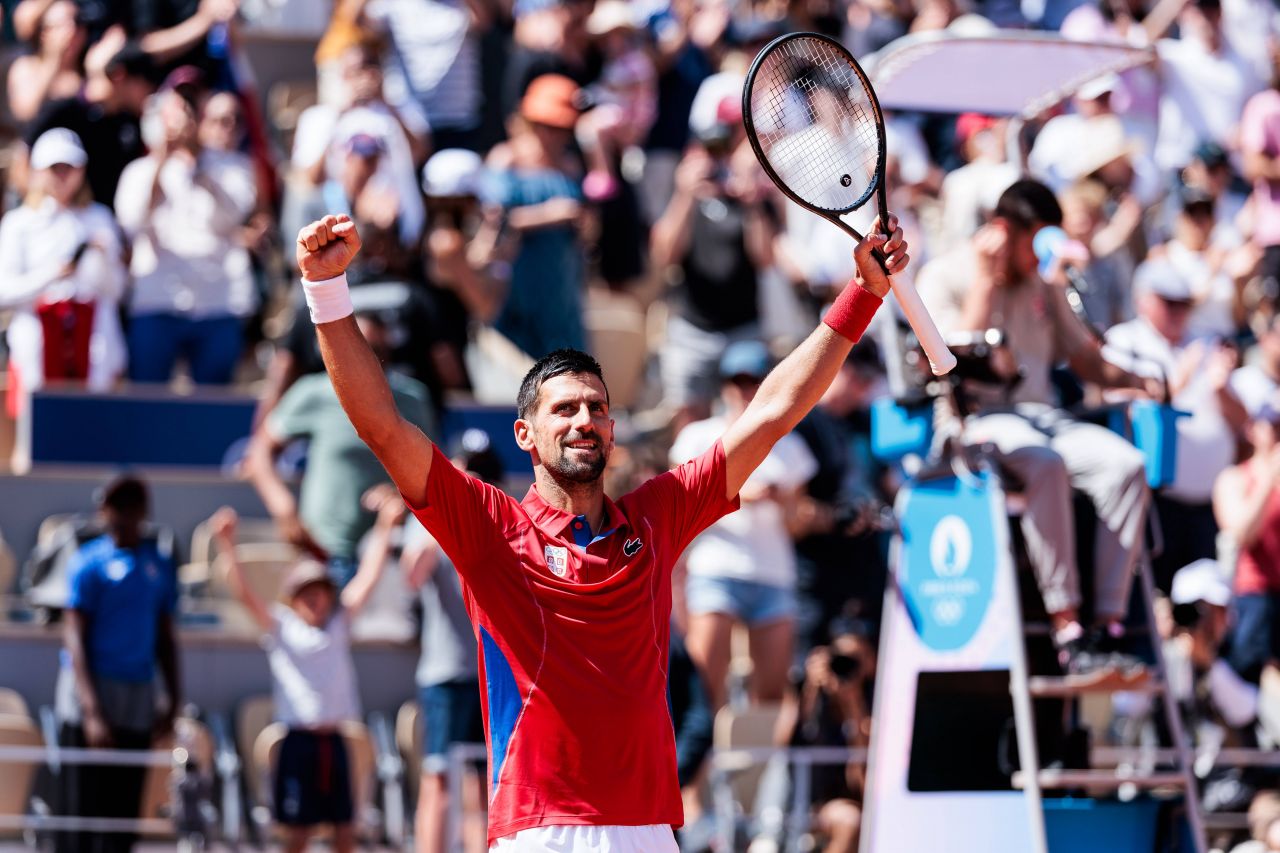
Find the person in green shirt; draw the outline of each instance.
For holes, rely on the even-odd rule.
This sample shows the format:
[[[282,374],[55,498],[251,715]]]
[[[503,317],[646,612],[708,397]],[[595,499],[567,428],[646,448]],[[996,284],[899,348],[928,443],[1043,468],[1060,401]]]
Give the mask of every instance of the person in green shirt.
[[[245,469],[284,538],[305,553],[327,561],[332,578],[341,588],[355,572],[358,541],[374,524],[375,514],[362,507],[361,497],[371,486],[389,481],[388,475],[357,433],[341,407],[327,372],[305,376],[291,386],[251,440]],[[400,414],[433,438],[437,438],[429,390],[419,381],[390,370],[386,376]],[[276,469],[277,456],[290,441],[300,438],[309,439],[306,468],[297,499]],[[358,315],[358,326],[384,365],[390,348],[386,326],[374,315]]]

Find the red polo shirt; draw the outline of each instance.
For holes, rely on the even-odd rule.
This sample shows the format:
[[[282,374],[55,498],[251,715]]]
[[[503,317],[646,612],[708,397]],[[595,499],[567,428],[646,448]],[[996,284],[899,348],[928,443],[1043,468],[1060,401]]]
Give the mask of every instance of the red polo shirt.
[[[528,828],[559,825],[682,825],[683,815],[677,780],[674,732],[666,697],[672,568],[683,549],[700,532],[739,505],[725,498],[725,455],[720,441],[705,454],[654,478],[615,503],[606,498],[605,530],[584,548],[575,543],[575,517],[544,502],[533,487],[522,502],[457,470],[437,448],[428,479],[426,504],[412,509],[458,568],[468,611],[477,633],[490,778],[489,842]]]

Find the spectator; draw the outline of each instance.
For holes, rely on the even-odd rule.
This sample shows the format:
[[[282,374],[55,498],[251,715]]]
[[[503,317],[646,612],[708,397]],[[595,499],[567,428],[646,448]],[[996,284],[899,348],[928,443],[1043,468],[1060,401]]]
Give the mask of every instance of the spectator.
[[[519,0],[511,5],[515,23],[510,50],[504,72],[502,113],[509,116],[519,112],[525,95],[534,80],[545,75],[556,75],[570,78],[576,85],[585,85],[593,76],[590,37],[585,26],[595,0]]]
[[[689,653],[703,674],[714,710],[726,704],[731,626],[738,621],[749,629],[752,665],[751,697],[754,702],[778,702],[782,697],[791,660],[795,612],[795,558],[788,524],[803,487],[816,471],[816,462],[799,436],[785,435],[747,481],[741,493],[742,508],[712,525],[690,544],[686,556],[688,575],[686,594],[689,622],[686,643]],[[768,349],[758,341],[740,341],[727,348],[720,363],[722,415],[688,424],[677,436],[669,454],[673,465],[680,465],[706,451],[720,434],[740,416],[755,395],[771,365]]]
[[[1233,338],[1245,323],[1244,289],[1260,258],[1260,253],[1255,247],[1219,242],[1214,239],[1216,220],[1214,198],[1200,189],[1185,186],[1181,191],[1181,209],[1176,220],[1172,237],[1167,243],[1152,248],[1147,259],[1165,261],[1192,285],[1195,304],[1189,323],[1191,334]]]
[[[1280,409],[1270,400],[1255,415],[1249,427],[1249,436],[1253,445],[1253,456],[1222,473],[1215,485],[1213,503],[1218,525],[1228,534],[1238,552],[1234,585],[1236,596],[1237,621],[1232,636],[1230,661],[1235,670],[1248,680],[1257,683],[1264,665],[1280,656],[1280,618],[1276,615],[1280,601],[1280,487]]]
[[[23,133],[28,150],[45,131],[55,127],[65,127],[76,133],[91,156],[86,165],[88,182],[95,202],[114,208],[118,182],[127,165],[145,154],[140,121],[145,103],[155,89],[152,79],[154,66],[150,58],[134,44],[126,43],[122,29],[114,29],[88,50],[85,57],[86,84],[76,96],[47,100]],[[20,190],[26,186],[20,174],[14,180]],[[21,174],[23,163],[21,158],[14,168]]]
[[[876,627],[879,623],[887,565],[884,535],[876,529],[880,509],[891,503],[893,488],[888,472],[872,456],[870,446],[870,402],[885,392],[882,369],[876,348],[867,341],[856,346],[817,406],[795,429],[817,461],[817,469],[797,507],[797,651],[800,656],[829,641],[828,628],[837,617],[859,618]]]
[[[634,8],[622,0],[605,0],[599,3],[586,24],[604,58],[599,82],[588,90],[588,97],[597,104],[578,121],[576,134],[590,170],[583,182],[584,195],[598,207],[599,225],[593,260],[599,276],[610,288],[623,289],[638,284],[647,267],[648,219],[643,210],[638,187],[627,177],[623,164],[626,152],[635,150],[648,133],[657,115],[656,71],[636,24]]]
[[[966,241],[989,216],[1002,192],[1019,177],[1019,169],[1007,161],[1005,151],[1006,122],[975,113],[966,113],[957,120],[954,140],[966,164],[949,173],[942,182],[941,195],[943,227],[940,243],[935,249],[940,253]]]
[[[121,226],[133,242],[129,340],[131,381],[139,382],[167,382],[179,357],[187,360],[192,379],[199,384],[229,384],[241,355],[244,318],[252,313],[258,301],[248,255],[239,234],[257,206],[253,171],[237,155],[205,148],[198,137],[198,118],[202,97],[186,76],[175,73],[174,85],[159,94],[151,108],[157,134],[151,154],[129,165],[121,177],[115,205]]]
[[[1231,376],[1231,389],[1243,405],[1250,418],[1256,417],[1266,403],[1275,397],[1280,388],[1280,312],[1266,313],[1259,311],[1252,318],[1253,330],[1257,337],[1256,358],[1253,362],[1237,368]]]
[[[1214,747],[1220,746],[1229,738],[1238,742],[1240,737],[1231,737],[1228,732],[1242,729],[1257,720],[1259,692],[1257,686],[1244,681],[1220,656],[1231,628],[1231,588],[1224,579],[1219,565],[1213,559],[1201,559],[1178,570],[1172,584],[1172,631],[1164,640],[1164,653],[1170,685],[1189,720],[1187,731],[1204,736],[1206,724],[1224,729]],[[1243,733],[1244,739],[1252,739],[1252,733]]]
[[[1249,98],[1265,87],[1252,64],[1240,55],[1226,39],[1222,27],[1221,0],[1196,0],[1183,6],[1178,18],[1180,39],[1161,39],[1156,45],[1162,85],[1160,98],[1159,131],[1154,154],[1157,165],[1165,171],[1180,169],[1191,161],[1195,147],[1203,141],[1213,141],[1227,150],[1234,150],[1244,107]]]
[[[424,223],[417,171],[429,148],[429,125],[413,102],[391,106],[384,97],[384,82],[379,51],[374,44],[364,42],[348,48],[339,57],[344,100],[338,107],[322,104],[308,108],[299,116],[290,163],[297,177],[290,186],[291,193],[305,198],[323,195],[324,183],[340,175],[352,140],[364,135],[377,140],[380,155],[375,185],[386,195],[378,204],[391,206],[394,211],[395,231],[406,248],[417,244]],[[380,216],[370,216],[370,221],[378,223]]]
[[[510,287],[494,326],[525,353],[535,358],[561,347],[583,348],[582,302],[585,277],[583,250],[579,229],[583,219],[580,164],[569,150],[578,118],[579,89],[570,78],[548,73],[533,80],[520,103],[519,114],[510,119],[510,140],[495,146],[488,157],[493,201],[506,210],[506,224],[519,235],[520,243],[512,267]]]
[[[500,209],[481,202],[484,168],[480,156],[466,149],[447,149],[434,153],[423,170],[423,183],[429,222],[423,250],[426,277],[440,334],[432,342],[432,360],[442,388],[470,391],[471,385],[464,359],[472,321],[489,324],[497,315],[506,299],[514,247],[510,238],[502,232]]]
[[[1229,245],[1238,245],[1242,240],[1242,224],[1249,222],[1244,213],[1248,195],[1237,190],[1239,186],[1227,152],[1215,142],[1205,142],[1195,148],[1193,160],[1179,173],[1181,185],[1200,191],[1214,199],[1215,219],[1213,241]],[[1169,221],[1166,231],[1171,234],[1179,210],[1177,194],[1173,194],[1166,199],[1170,202],[1165,216]]]
[[[415,678],[425,727],[425,736],[415,826],[418,853],[443,853],[448,849],[445,832],[451,803],[447,776],[452,745],[484,743],[476,640],[456,570],[435,539],[417,522],[408,524],[402,559],[409,585],[421,591],[422,615],[421,652]],[[453,464],[470,475],[500,488],[504,474],[501,461],[491,446],[489,436],[481,430],[468,430],[462,437],[461,452],[454,454]],[[481,834],[472,843],[483,839],[483,822],[474,826]],[[482,771],[476,781],[484,788]],[[477,800],[482,803],[487,799],[482,793]]]
[[[16,120],[24,123],[33,119],[45,101],[76,97],[84,81],[80,60],[88,44],[86,29],[79,23],[76,3],[71,0],[56,0],[46,5],[36,24],[36,32],[31,41],[32,52],[15,59],[9,69],[7,87],[9,108]]]
[[[291,385],[251,440],[245,463],[246,470],[284,538],[306,554],[328,562],[329,572],[339,587],[344,586],[356,570],[356,546],[374,522],[374,514],[361,503],[362,494],[388,478],[384,470],[362,442],[342,410],[327,374],[320,372],[303,377]],[[429,394],[422,384],[390,369],[387,374],[397,408],[407,420],[429,434],[435,434]],[[288,440],[309,438],[308,462],[297,500],[277,472],[274,463]],[[361,315],[358,324],[382,362],[386,363],[390,344],[385,325],[373,315]]]
[[[1188,415],[1177,420],[1177,455],[1174,481],[1154,496],[1165,547],[1153,563],[1156,585],[1167,592],[1175,570],[1194,561],[1215,556],[1217,528],[1212,508],[1212,494],[1216,477],[1234,461],[1235,445],[1232,423],[1243,423],[1243,412],[1228,385],[1236,357],[1235,350],[1213,339],[1193,336],[1188,329],[1194,301],[1190,284],[1169,264],[1156,261],[1146,263],[1134,283],[1138,318],[1111,328],[1106,335],[1105,357],[1139,374],[1167,381],[1170,403]]]
[[[704,130],[678,167],[676,192],[662,217],[654,224],[651,240],[651,261],[658,270],[674,268],[679,284],[670,296],[671,310],[661,357],[661,372],[665,403],[675,411],[677,426],[708,413],[717,378],[716,367],[729,344],[760,337],[759,272],[773,264],[773,245],[778,235],[779,218],[770,203],[767,182],[742,135],[739,104],[727,97],[716,108],[717,121]]]
[[[280,745],[273,772],[273,816],[286,830],[286,849],[303,851],[316,824],[331,824],[334,829],[334,849],[346,853],[355,850],[354,812],[349,761],[340,724],[360,720],[359,698],[350,646],[351,625],[379,581],[389,553],[391,531],[402,521],[407,510],[394,488],[372,489],[361,497],[378,519],[358,572],[339,594],[323,563],[303,558],[285,575],[280,593],[285,604],[264,602],[257,594],[236,557],[236,513],[227,507],[218,511],[209,522],[221,553],[228,558],[228,585],[262,633],[271,673],[275,720],[289,727]]]
[[[399,109],[409,102],[426,117],[435,149],[460,148],[478,150],[483,105],[481,57],[479,36],[493,25],[496,5],[482,0],[374,0],[365,7],[365,18],[388,37],[386,89],[388,101]]]
[[[1273,69],[1271,87],[1254,95],[1246,104],[1240,120],[1240,151],[1243,158],[1243,174],[1253,182],[1252,204],[1253,212],[1253,241],[1265,251],[1260,272],[1273,299],[1280,294],[1280,49],[1273,51]]]
[[[1264,790],[1257,793],[1248,809],[1248,818],[1251,839],[1231,849],[1231,853],[1277,853],[1280,849],[1280,793],[1272,790]]]
[[[1025,179],[1014,184],[1001,196],[992,221],[978,232],[969,247],[931,261],[919,276],[921,295],[944,334],[1001,329],[1005,348],[1022,375],[1014,387],[966,389],[974,411],[964,419],[962,438],[965,443],[991,443],[1002,468],[1018,478],[1027,502],[1021,525],[1064,670],[1085,679],[1142,678],[1136,659],[1117,655],[1123,636],[1131,574],[1140,550],[1149,497],[1143,456],[1130,444],[1102,427],[1076,420],[1057,407],[1050,381],[1050,366],[1065,360],[1081,378],[1108,388],[1130,388],[1160,398],[1164,384],[1140,377],[1107,362],[1068,306],[1062,291],[1039,278],[1032,239],[1040,226],[1061,221],[1061,211],[1048,187]],[[1079,620],[1080,595],[1071,498],[1072,487],[1085,491],[1099,512],[1095,545],[1095,627],[1087,633]]]
[[[181,700],[176,633],[172,621],[177,602],[176,567],[141,533],[149,505],[147,486],[137,478],[126,474],[104,488],[98,508],[107,533],[80,547],[70,569],[70,596],[64,618],[64,648],[55,699],[61,746],[142,750],[149,749],[154,735],[169,732]],[[123,819],[138,817],[146,769],[142,766],[65,765],[61,769],[64,815]],[[129,851],[132,847],[132,833],[57,833],[58,850]],[[157,699],[157,668],[162,678],[165,698],[162,711]]]
[[[85,167],[88,157],[77,135],[63,127],[46,131],[33,146],[30,162],[33,173],[30,191],[24,205],[9,212],[0,222],[0,305],[15,309],[6,332],[9,356],[8,412],[16,418],[26,394],[55,379],[82,382],[95,391],[109,390],[125,370],[126,352],[117,304],[125,289],[126,273],[117,229],[110,209],[88,200]]]
[[[667,207],[673,193],[675,172],[691,137],[690,114],[694,100],[704,80],[715,72],[724,49],[724,35],[730,20],[723,3],[700,3],[695,0],[672,0],[649,18],[648,27],[657,73],[657,113],[645,145],[644,200],[647,217],[655,221]]]
[[[831,643],[814,648],[807,655],[801,677],[787,693],[776,727],[776,743],[789,747],[866,747],[869,743],[872,693],[876,666],[875,639],[865,622],[838,618],[830,627]],[[861,803],[865,781],[863,764],[852,762],[845,764],[820,764],[810,769],[810,800],[814,808],[814,829],[826,838],[825,853],[855,853],[858,849],[861,820]],[[786,812],[786,800],[775,796],[762,814],[763,830],[752,844],[748,853],[774,853],[782,849],[783,827],[781,818]]]
[[[1132,235],[1132,230],[1119,221],[1123,215],[1109,220],[1107,212],[1108,201],[1106,188],[1096,181],[1084,180],[1067,187],[1059,196],[1063,214],[1063,229],[1069,238],[1084,249],[1083,262],[1079,259],[1074,260],[1084,284],[1078,287],[1085,314],[1096,329],[1102,331],[1133,318],[1133,309],[1130,288],[1134,265],[1124,244]]]

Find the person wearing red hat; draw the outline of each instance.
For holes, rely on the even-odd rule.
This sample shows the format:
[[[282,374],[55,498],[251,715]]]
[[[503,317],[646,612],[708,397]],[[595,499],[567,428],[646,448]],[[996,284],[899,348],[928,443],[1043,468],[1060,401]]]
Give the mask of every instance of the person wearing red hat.
[[[492,200],[505,210],[507,225],[520,236],[520,245],[513,260],[508,294],[495,320],[495,328],[533,359],[562,347],[584,348],[585,340],[582,313],[582,293],[585,283],[585,262],[579,227],[584,213],[580,164],[570,150],[582,95],[576,83],[564,75],[546,74],[533,79],[521,100],[519,111],[509,122],[509,140],[493,148],[488,158]]]

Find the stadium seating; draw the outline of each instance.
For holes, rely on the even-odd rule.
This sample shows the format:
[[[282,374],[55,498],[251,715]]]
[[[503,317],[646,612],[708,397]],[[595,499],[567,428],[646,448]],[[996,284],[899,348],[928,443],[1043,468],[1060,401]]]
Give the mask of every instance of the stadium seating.
[[[0,817],[20,817],[26,814],[33,783],[39,766],[38,762],[0,762]],[[0,719],[0,747],[44,747],[44,739],[34,721],[28,716],[5,713]]]
[[[209,729],[198,720],[187,717],[179,717],[175,722],[175,731],[156,740],[152,746],[158,750],[169,750],[180,746],[188,750],[190,759],[198,773],[206,779],[212,780],[214,769],[214,741]],[[154,766],[148,770],[142,801],[141,818],[168,818],[173,816],[173,767]]]

